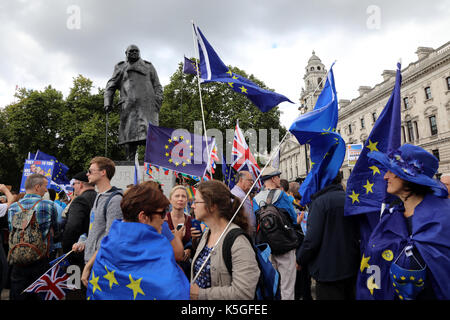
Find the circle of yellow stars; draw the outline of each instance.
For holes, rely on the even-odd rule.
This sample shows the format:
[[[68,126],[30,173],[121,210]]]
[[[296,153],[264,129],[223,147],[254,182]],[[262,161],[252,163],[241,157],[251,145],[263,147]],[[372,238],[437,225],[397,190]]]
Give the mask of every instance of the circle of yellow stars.
[[[169,157],[168,162],[175,165],[176,167],[180,166],[184,167],[189,164],[191,164],[191,159],[194,155],[192,151],[193,146],[190,143],[191,141],[183,136],[175,136],[168,139],[168,144],[164,145],[165,151],[164,155],[167,159]],[[172,158],[171,153],[169,149],[171,144],[175,142],[179,142],[180,143],[184,142],[189,150],[190,148],[189,157],[184,156],[174,161]]]

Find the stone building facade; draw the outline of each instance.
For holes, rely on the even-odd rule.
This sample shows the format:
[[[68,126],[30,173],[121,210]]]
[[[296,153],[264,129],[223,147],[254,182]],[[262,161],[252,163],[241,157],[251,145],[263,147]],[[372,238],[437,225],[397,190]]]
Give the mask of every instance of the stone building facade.
[[[410,64],[402,69],[401,105],[402,137],[402,143],[410,143],[421,147],[434,154],[440,161],[439,174],[450,173],[450,41],[436,49],[425,47],[419,47],[416,52],[418,60]],[[352,100],[339,100],[339,118],[337,129],[347,144],[364,143],[370,133],[377,118],[386,104],[392,92],[395,81],[395,70],[385,70],[381,73],[384,80],[373,87],[365,86],[359,86],[359,96]],[[288,137],[281,148],[280,165],[282,177],[290,181],[305,177],[309,169],[308,160],[305,164],[307,148],[298,144],[294,136]],[[305,76],[305,89],[302,89],[300,101],[302,105],[300,113],[311,111],[320,92],[320,87],[314,92],[319,79],[325,79],[326,71],[318,58],[313,51],[313,56],[309,59]],[[347,154],[342,167],[344,175],[344,180],[348,180],[352,167],[347,164]]]

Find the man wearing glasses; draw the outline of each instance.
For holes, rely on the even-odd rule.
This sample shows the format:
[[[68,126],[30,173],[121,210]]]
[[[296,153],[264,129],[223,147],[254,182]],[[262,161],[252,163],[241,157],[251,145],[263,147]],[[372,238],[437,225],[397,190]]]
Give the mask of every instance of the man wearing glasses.
[[[114,220],[119,219],[123,219],[123,216],[120,205],[123,195],[123,190],[116,187],[111,186],[110,182],[114,175],[115,171],[115,164],[111,159],[104,157],[95,157],[90,162],[90,166],[87,173],[88,182],[96,187],[98,193],[96,197],[90,214],[90,218],[88,236],[84,243],[82,240],[72,246],[73,251],[84,251],[84,260],[86,264],[92,259],[95,260],[96,253],[100,246],[101,241],[107,234]]]
[[[232,194],[241,199],[242,201],[254,183],[254,179],[249,171],[240,171],[238,176],[239,178],[238,182],[231,191]],[[250,194],[246,199],[243,206],[244,206],[247,216],[248,216],[251,227],[250,235],[254,242],[255,239],[256,227],[256,217],[253,211],[253,206],[251,196],[250,198]]]

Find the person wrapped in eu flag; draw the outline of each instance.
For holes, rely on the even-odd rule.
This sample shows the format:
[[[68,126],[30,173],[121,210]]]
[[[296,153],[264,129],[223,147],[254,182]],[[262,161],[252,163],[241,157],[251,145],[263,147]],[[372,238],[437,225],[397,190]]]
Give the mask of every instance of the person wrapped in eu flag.
[[[88,283],[87,294],[87,300],[189,300],[189,282],[181,268],[176,263],[172,246],[166,237],[161,234],[162,226],[167,209],[170,203],[161,191],[154,188],[151,184],[145,182],[128,189],[121,203],[124,220],[114,220],[108,235],[104,237],[92,267]]]
[[[368,153],[371,162],[385,171],[384,179],[387,183],[387,193],[397,196],[399,200],[391,204],[384,210],[380,220],[370,236],[362,258],[357,286],[357,298],[366,300],[373,299],[398,299],[402,300],[425,299],[450,299],[450,201],[446,187],[440,181],[433,178],[438,169],[439,163],[438,159],[420,147],[408,144],[386,153],[375,151]]]

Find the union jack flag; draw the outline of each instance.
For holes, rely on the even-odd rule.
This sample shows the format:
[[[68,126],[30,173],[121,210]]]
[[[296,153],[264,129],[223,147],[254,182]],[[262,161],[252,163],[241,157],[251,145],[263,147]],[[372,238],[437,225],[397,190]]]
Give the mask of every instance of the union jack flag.
[[[43,295],[45,294],[44,299],[47,300],[54,300],[52,299],[60,300],[64,298],[66,294],[64,289],[69,290],[75,289],[75,287],[66,283],[70,276],[61,269],[59,264],[57,264],[44,274],[23,292],[30,292],[39,293]]]
[[[252,175],[255,180],[257,179],[260,173],[260,169],[246,142],[245,138],[239,126],[239,122],[237,122],[235,129],[232,151],[232,160],[233,158],[232,167],[238,172],[246,168]],[[258,189],[262,187],[260,180],[258,179],[257,183]]]

